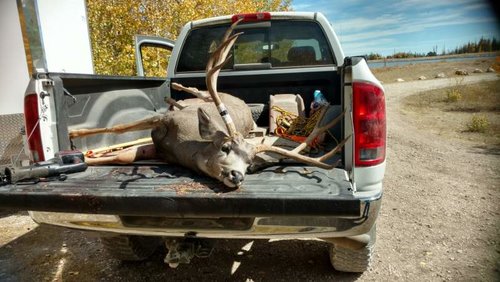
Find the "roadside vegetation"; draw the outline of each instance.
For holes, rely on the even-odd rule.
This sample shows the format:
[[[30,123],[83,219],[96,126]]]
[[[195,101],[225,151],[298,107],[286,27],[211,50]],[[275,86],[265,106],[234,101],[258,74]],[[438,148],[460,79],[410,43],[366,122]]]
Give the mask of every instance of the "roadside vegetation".
[[[500,148],[500,80],[468,85],[463,85],[461,80],[457,77],[455,86],[448,88],[429,91],[412,96],[406,98],[404,110],[406,114],[411,115],[419,127],[428,128],[440,135],[470,140],[488,146],[493,146],[498,149]]]
[[[477,41],[470,41],[467,43],[457,47],[452,50],[445,50],[444,45],[441,52],[439,53],[437,45],[433,46],[433,50],[426,53],[408,52],[395,52],[391,55],[385,57],[378,53],[371,53],[367,55],[368,60],[391,59],[402,59],[424,57],[443,56],[448,55],[467,54],[489,52],[493,52],[500,51],[500,41],[494,37],[491,39],[482,37]]]
[[[462,91],[463,77],[459,78],[456,78],[455,81],[455,86],[453,87],[448,88],[445,90],[446,96],[446,97],[445,101],[449,103],[454,103],[459,101],[462,100]]]
[[[491,67],[498,72],[500,72],[500,55],[495,58],[479,58],[475,60],[465,61],[457,61],[449,62],[437,60],[431,63],[412,63],[404,65],[387,67],[373,68],[372,71],[377,78],[385,83],[395,82],[397,78],[401,78],[407,81],[417,80],[422,76],[426,77],[426,79],[433,79],[440,73],[444,74],[445,77],[458,77],[455,72],[458,70],[462,70],[466,71],[471,75],[476,75],[473,70],[479,69],[484,72]]]
[[[473,115],[470,121],[467,125],[467,128],[469,132],[473,132],[486,133],[490,128],[490,123],[487,117],[483,115]]]

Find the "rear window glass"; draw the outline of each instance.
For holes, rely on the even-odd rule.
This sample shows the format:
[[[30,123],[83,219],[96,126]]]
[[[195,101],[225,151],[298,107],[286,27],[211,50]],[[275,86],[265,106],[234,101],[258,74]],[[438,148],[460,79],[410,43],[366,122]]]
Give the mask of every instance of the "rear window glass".
[[[225,65],[224,69],[233,69],[235,65],[240,65],[260,63],[269,63],[272,68],[283,68],[334,64],[332,53],[322,29],[317,23],[308,21],[273,21],[269,27],[244,28],[236,32],[244,32],[238,39],[230,53],[232,57],[229,62]],[[209,50],[213,50],[219,43],[228,25],[223,26],[198,28],[191,31],[186,40],[177,67],[177,72],[204,71],[209,55]]]

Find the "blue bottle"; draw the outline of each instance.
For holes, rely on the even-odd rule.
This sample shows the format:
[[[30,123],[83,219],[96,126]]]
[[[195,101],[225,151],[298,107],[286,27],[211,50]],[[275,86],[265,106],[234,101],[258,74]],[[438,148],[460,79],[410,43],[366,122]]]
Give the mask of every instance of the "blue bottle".
[[[310,115],[311,115],[323,106],[328,104],[328,102],[321,91],[319,90],[315,90],[313,94],[313,100],[311,103]]]

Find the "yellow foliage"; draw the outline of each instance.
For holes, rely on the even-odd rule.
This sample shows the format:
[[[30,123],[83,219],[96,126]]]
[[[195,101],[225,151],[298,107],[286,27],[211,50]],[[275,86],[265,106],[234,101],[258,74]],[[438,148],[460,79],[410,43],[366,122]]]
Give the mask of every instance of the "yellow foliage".
[[[175,40],[180,30],[187,21],[222,15],[263,11],[285,11],[290,9],[290,0],[230,0],[226,1],[214,0],[166,0],[162,1],[144,0],[140,1],[128,0],[87,0],[88,18],[92,48],[95,73],[107,75],[135,75],[136,73],[133,39],[135,34],[159,36]],[[168,54],[147,49],[143,54],[148,60],[143,68],[148,71],[148,76],[165,76],[165,70],[168,59]]]

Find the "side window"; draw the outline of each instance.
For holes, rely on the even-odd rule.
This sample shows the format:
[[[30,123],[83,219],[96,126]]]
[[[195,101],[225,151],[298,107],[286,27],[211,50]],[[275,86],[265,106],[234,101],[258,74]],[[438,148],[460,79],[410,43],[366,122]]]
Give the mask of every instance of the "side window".
[[[142,62],[144,74],[145,77],[167,77],[167,67],[169,59],[171,55],[171,50],[165,49],[160,47],[154,46],[143,45],[140,49],[142,56]]]
[[[135,59],[137,75],[139,76],[154,77],[166,77],[167,73],[167,67],[175,42],[171,40],[164,38],[153,36],[135,35]]]

